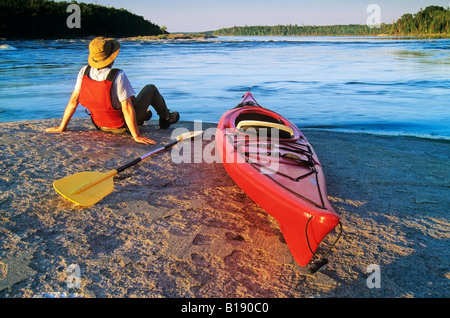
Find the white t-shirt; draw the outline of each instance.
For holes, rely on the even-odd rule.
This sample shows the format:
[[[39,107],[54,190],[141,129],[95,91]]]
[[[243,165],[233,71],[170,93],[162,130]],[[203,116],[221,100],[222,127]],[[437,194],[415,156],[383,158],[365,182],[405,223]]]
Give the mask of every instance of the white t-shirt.
[[[116,78],[113,82],[111,89],[111,101],[113,108],[117,109],[121,109],[121,102],[135,95],[135,92],[131,85],[129,80],[123,71],[119,71]],[[102,81],[106,80],[111,68],[107,68],[99,69],[91,68],[89,76],[92,80],[98,81]],[[81,84],[83,76],[87,66],[84,66],[80,71],[78,75],[77,80],[75,87],[75,90],[81,90]]]

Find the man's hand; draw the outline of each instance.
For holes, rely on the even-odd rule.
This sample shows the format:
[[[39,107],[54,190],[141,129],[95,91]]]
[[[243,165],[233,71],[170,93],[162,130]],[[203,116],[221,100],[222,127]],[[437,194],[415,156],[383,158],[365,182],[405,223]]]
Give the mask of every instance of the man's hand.
[[[123,115],[128,128],[135,141],[139,143],[150,144],[156,144],[157,142],[150,139],[141,135],[137,124],[136,115],[132,102],[132,98],[131,97],[121,102]]]
[[[80,91],[75,89],[72,93],[70,100],[66,107],[61,124],[57,127],[53,127],[49,128],[46,129],[46,132],[53,133],[60,133],[66,131],[68,125],[77,108],[79,103],[79,99]]]
[[[157,144],[157,142],[151,139],[144,136],[137,136],[139,137],[135,137],[134,140],[139,143],[148,144],[152,144],[150,145]]]

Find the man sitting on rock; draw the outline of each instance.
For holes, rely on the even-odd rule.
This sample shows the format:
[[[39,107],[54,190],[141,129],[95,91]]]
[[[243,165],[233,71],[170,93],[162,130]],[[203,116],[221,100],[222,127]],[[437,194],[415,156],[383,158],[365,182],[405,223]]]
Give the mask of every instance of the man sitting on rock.
[[[118,41],[109,38],[97,37],[89,45],[90,54],[88,60],[89,64],[80,70],[75,88],[67,105],[60,126],[49,128],[45,131],[56,133],[65,131],[79,104],[81,104],[89,110],[94,125],[100,130],[108,132],[119,133],[129,132],[137,143],[156,144],[153,140],[141,135],[139,128],[146,121],[152,118],[152,112],[147,108],[151,105],[159,116],[159,125],[161,129],[166,129],[179,120],[178,111],[170,112],[166,105],[165,100],[154,85],[148,85],[143,88],[137,97],[125,73],[118,69],[111,69],[120,50],[120,45]]]

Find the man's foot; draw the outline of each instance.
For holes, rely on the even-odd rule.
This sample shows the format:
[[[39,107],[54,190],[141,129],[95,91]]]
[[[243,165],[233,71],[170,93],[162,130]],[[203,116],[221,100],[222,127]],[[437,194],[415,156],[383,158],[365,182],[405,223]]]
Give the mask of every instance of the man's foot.
[[[176,111],[172,112],[170,112],[169,117],[166,119],[164,119],[160,117],[159,122],[160,129],[165,129],[169,128],[171,124],[174,124],[178,122],[180,117],[179,113]]]

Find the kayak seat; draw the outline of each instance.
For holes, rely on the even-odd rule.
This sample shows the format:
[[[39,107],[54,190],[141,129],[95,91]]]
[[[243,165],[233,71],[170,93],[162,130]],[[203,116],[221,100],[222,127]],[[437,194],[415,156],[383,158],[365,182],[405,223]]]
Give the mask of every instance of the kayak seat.
[[[236,118],[235,125],[236,125],[241,121],[251,120],[269,122],[283,124],[282,120],[274,117],[259,113],[248,112],[243,112]]]
[[[278,134],[279,138],[292,138],[294,137],[294,133],[293,129],[284,125],[279,123],[262,121],[252,120],[241,120],[236,127],[238,130],[241,129],[245,131],[246,130],[250,128],[255,128],[257,132],[261,128],[266,128],[267,130],[267,136],[270,136],[271,130],[274,129],[280,130]]]

